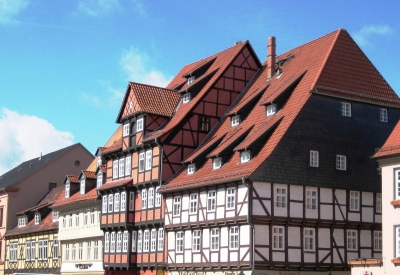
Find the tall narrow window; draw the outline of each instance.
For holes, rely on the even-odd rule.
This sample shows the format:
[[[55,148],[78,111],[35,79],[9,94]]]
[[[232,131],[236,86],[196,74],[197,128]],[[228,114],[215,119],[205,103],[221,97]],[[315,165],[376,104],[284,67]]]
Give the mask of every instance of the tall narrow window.
[[[381,108],[380,111],[380,122],[388,122],[388,110],[384,108]]]
[[[68,221],[69,225],[69,228],[73,227],[72,226],[72,213],[70,213],[69,216],[69,223]]]
[[[139,120],[138,118],[136,124],[137,126],[136,131],[138,132],[143,131],[143,120],[144,122],[143,118],[139,118]]]
[[[306,191],[306,209],[309,210],[316,210],[317,208],[317,189],[315,188],[307,188]]]
[[[183,233],[181,230],[180,232],[176,232],[176,252],[178,253],[182,253],[183,251]]]
[[[116,248],[116,252],[121,252],[122,244],[122,232],[117,232],[116,236],[117,238]]]
[[[38,245],[39,254],[38,256],[38,260],[42,260],[43,244],[43,240],[39,240]]]
[[[148,208],[153,208],[154,206],[154,188],[149,188],[148,191]]]
[[[127,156],[125,159],[125,175],[127,176],[131,175],[131,168],[132,170],[131,163],[131,156]]]
[[[95,210],[96,209],[92,208],[90,214],[90,216],[91,224],[95,224]]]
[[[284,227],[282,226],[273,226],[272,230],[273,240],[273,249],[278,250],[283,250],[284,248]]]
[[[29,240],[26,244],[26,261],[30,261],[31,259],[30,253],[31,251],[30,244]]]
[[[215,211],[216,203],[216,191],[210,191],[208,192],[207,207],[207,211]]]
[[[79,217],[80,219],[80,214],[78,210],[75,215],[75,226],[78,227],[80,226],[80,222]]]
[[[36,253],[36,243],[35,241],[31,241],[31,261],[35,261]]]
[[[400,257],[400,226],[396,226],[395,229],[395,255],[397,258]]]
[[[358,247],[357,242],[358,235],[356,230],[347,230],[347,249],[350,250],[357,250]]]
[[[143,252],[148,252],[149,250],[150,233],[150,231],[149,230],[145,230],[144,232],[143,243]]]
[[[347,168],[347,163],[346,156],[342,155],[337,155],[336,158],[336,169],[339,170],[346,170]]]
[[[72,260],[76,260],[76,244],[74,244],[76,243],[72,244],[72,249],[71,247],[72,252],[71,250],[72,254]]]
[[[113,252],[111,253],[115,252],[116,237],[116,233],[115,232],[111,232],[111,236],[110,240],[111,238],[110,245],[110,252]]]
[[[86,259],[89,260],[90,260],[92,256],[91,249],[92,251],[91,241],[87,241],[89,242],[86,242]]]
[[[358,211],[361,209],[359,208],[360,192],[358,191],[350,191],[350,210],[353,211]]]
[[[305,228],[304,231],[304,251],[315,251],[315,230],[313,229]]]
[[[85,194],[85,180],[81,180],[80,187],[80,194]]]
[[[123,241],[122,252],[127,252],[128,250],[128,231],[124,231],[123,236]]]
[[[109,194],[108,197],[108,213],[112,213],[113,211],[113,196],[114,198],[113,194]]]
[[[236,225],[236,227],[231,227],[230,229],[229,244],[229,248],[232,249],[238,249],[239,245],[239,229]]]
[[[65,251],[64,260],[69,260],[70,250],[70,244],[65,244]]]
[[[276,207],[279,208],[286,208],[287,206],[287,189],[284,187],[276,187],[275,191],[275,195]]]
[[[132,252],[137,252],[137,231],[132,231],[132,237],[131,248]]]
[[[146,153],[143,152],[139,153],[139,172],[143,172],[144,171],[145,161],[145,154]]]
[[[211,245],[210,249],[211,251],[215,251],[219,249],[219,229],[215,228],[212,228],[211,231]]]
[[[123,137],[125,137],[129,135],[129,127],[130,129],[129,125],[130,127],[129,123],[127,123],[123,125]]]
[[[83,258],[83,242],[80,242],[79,245],[79,247],[78,260],[82,260]]]
[[[118,177],[118,160],[114,160],[113,163],[113,179],[119,178]]]
[[[39,212],[38,212],[36,213],[35,214],[35,224],[39,224],[41,220],[41,216]]]
[[[146,159],[145,166],[145,170],[150,170],[152,166],[152,150],[147,150],[146,153]]]
[[[205,116],[199,116],[199,131],[206,132],[208,132],[209,131],[211,126],[210,123],[210,118]]]
[[[201,231],[199,230],[194,230],[192,234],[192,252],[200,252],[201,246]]]
[[[135,193],[133,192],[129,192],[129,211],[134,211],[135,195]]]
[[[310,150],[310,166],[313,167],[319,167],[319,153],[318,151]]]
[[[395,171],[395,198],[396,200],[400,200],[400,169],[396,170]]]
[[[120,210],[121,212],[126,210],[126,192],[124,191],[122,192],[121,193],[121,201]]]
[[[229,188],[227,189],[226,198],[226,209],[234,209],[235,207],[235,195],[236,191],[234,187],[233,188]]]
[[[382,195],[381,193],[377,193],[376,196],[376,211],[377,213],[381,213],[382,211]]]
[[[56,237],[53,241],[53,252],[52,250],[53,259],[58,259],[59,257],[59,242],[57,238]]]
[[[351,117],[351,104],[346,102],[342,102],[341,105],[341,112],[342,116]]]
[[[164,230],[163,228],[159,228],[158,231],[158,251],[163,251],[164,247]]]
[[[107,195],[103,195],[102,200],[102,212],[103,214],[107,213],[107,206],[108,202],[107,199]]]
[[[101,172],[100,172],[97,177],[97,188],[100,188],[102,186],[103,182],[103,176]]]
[[[115,193],[114,196],[114,212],[119,212],[120,195],[119,193]]]
[[[142,245],[143,237],[143,233],[140,229],[137,234],[138,234],[137,246],[137,250],[138,252],[142,252]]]
[[[142,209],[146,209],[147,207],[147,190],[143,189],[142,192],[142,205],[141,203]]]
[[[198,198],[198,194],[190,194],[190,205],[189,214],[196,214],[197,212]]]
[[[104,242],[104,251],[108,253],[109,251],[110,240],[109,239],[109,232],[107,232],[105,233]]]
[[[181,197],[174,197],[173,210],[173,216],[178,216],[180,215],[181,207]]]
[[[68,181],[65,185],[65,198],[69,198],[70,196],[70,184]]]
[[[152,251],[156,251],[157,239],[157,233],[156,229],[152,229],[151,232],[151,239],[150,250]]]
[[[382,231],[374,231],[374,250],[377,251],[381,251],[382,249]]]
[[[124,163],[125,165],[125,160],[126,159],[123,158],[119,159],[119,177],[123,177],[124,176],[125,168]]]
[[[93,258],[94,260],[99,259],[99,241],[97,240],[95,241],[94,242],[94,247]]]
[[[155,193],[156,193],[155,203],[155,207],[159,207],[161,206],[162,196],[160,192],[159,194],[159,191],[160,187],[156,187]]]

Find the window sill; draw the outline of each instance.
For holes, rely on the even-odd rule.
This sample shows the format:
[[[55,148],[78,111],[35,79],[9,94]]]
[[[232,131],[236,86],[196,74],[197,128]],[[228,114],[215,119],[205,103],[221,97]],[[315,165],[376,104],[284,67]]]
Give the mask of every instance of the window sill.
[[[391,260],[392,263],[396,265],[399,264],[400,264],[400,258],[395,258]]]
[[[352,260],[348,261],[348,264],[353,266],[362,265],[380,265],[382,264],[382,260],[380,259],[354,259],[356,260]],[[399,258],[399,262],[400,264],[400,260]]]
[[[400,206],[400,200],[394,200],[389,203],[393,206]]]

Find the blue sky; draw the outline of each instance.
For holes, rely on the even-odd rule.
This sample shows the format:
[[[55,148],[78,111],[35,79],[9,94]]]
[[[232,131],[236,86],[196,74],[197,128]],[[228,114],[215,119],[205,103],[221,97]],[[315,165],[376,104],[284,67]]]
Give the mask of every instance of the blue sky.
[[[115,122],[128,81],[132,81],[163,86],[186,64],[208,56],[232,46],[234,42],[249,40],[262,62],[266,60],[266,45],[268,36],[275,36],[278,54],[340,28],[347,30],[396,92],[400,94],[400,21],[398,14],[400,3],[395,1],[211,1],[98,0],[71,0],[67,1],[29,0],[0,0],[0,145],[0,175],[21,162],[80,141],[93,154],[98,146],[103,146],[117,127]]]

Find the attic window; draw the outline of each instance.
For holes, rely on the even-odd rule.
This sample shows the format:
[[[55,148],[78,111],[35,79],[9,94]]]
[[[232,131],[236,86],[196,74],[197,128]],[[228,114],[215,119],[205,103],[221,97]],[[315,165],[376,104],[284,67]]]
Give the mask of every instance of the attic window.
[[[240,159],[241,163],[245,163],[250,161],[251,155],[250,156],[250,151],[246,150],[244,152],[243,150],[240,154]]]
[[[274,115],[276,112],[276,106],[275,104],[271,104],[269,105],[268,105],[266,109],[267,109],[266,111],[266,115],[269,116]]]
[[[97,159],[97,167],[101,166],[102,164],[102,160],[101,156],[98,156]]]
[[[70,184],[68,181],[65,185],[65,198],[69,198],[70,196]]]
[[[39,224],[41,220],[41,216],[39,212],[35,213],[35,219],[34,217],[35,221],[35,224]]]
[[[236,116],[232,116],[231,119],[231,126],[236,126],[240,124],[240,115],[234,115]]]
[[[221,158],[216,157],[214,158],[213,159],[213,169],[219,169],[221,167],[222,163]]]
[[[276,71],[276,77],[274,78],[279,79],[281,77],[282,73],[282,69],[280,68],[279,67]]]
[[[27,222],[27,216],[25,215],[21,216],[19,216],[18,219],[18,227],[21,227],[26,226]]]
[[[85,194],[85,180],[81,180],[80,189],[80,194]]]
[[[187,174],[193,174],[195,171],[195,164],[191,163],[193,164],[189,164],[187,170]]]
[[[191,77],[187,78],[187,85],[189,85],[194,82],[194,81],[196,78],[196,76],[189,76]]]
[[[188,92],[183,94],[182,95],[182,103],[184,104],[189,102],[190,100],[190,93]]]
[[[52,214],[52,221],[54,222],[59,220],[59,211],[53,211]]]

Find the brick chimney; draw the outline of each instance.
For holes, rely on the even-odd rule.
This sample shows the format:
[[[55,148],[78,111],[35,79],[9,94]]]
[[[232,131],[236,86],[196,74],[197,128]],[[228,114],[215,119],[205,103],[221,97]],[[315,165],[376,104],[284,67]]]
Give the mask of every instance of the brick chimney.
[[[268,38],[268,42],[267,61],[267,76],[269,80],[274,74],[275,72],[275,63],[276,53],[275,36],[274,38],[273,36]]]

